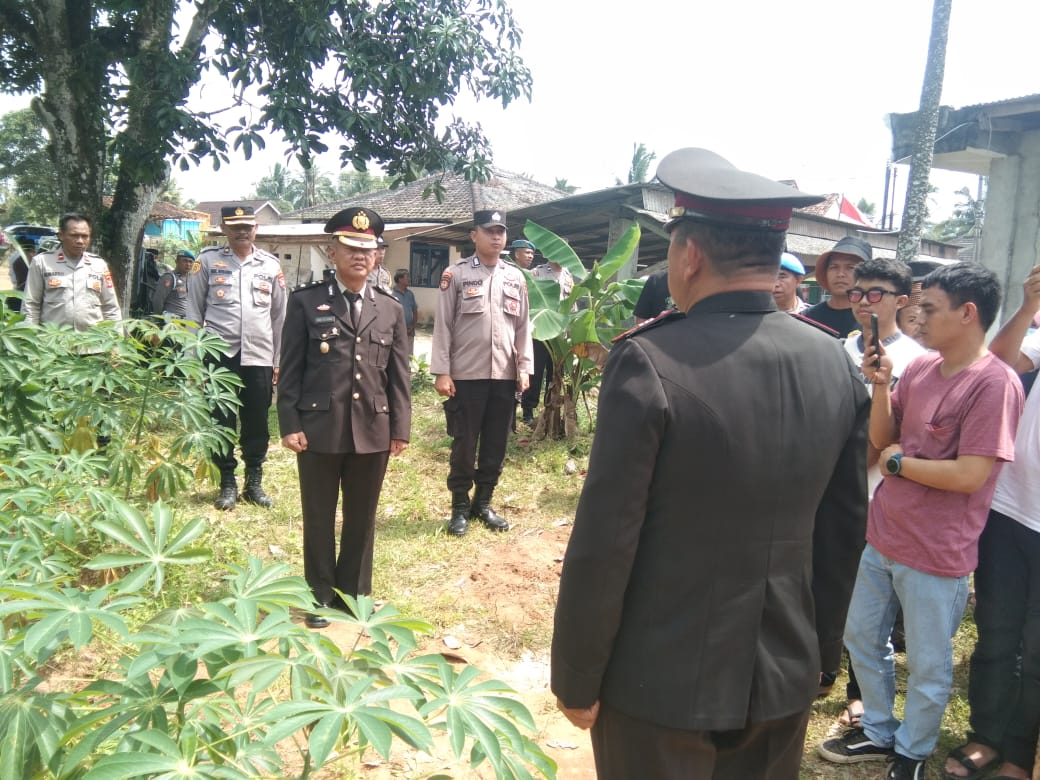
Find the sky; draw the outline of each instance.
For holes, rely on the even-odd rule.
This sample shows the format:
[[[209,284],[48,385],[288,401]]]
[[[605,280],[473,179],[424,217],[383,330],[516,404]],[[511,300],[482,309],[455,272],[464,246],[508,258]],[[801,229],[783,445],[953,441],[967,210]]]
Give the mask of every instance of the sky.
[[[562,177],[585,193],[604,188],[627,176],[634,143],[642,143],[660,158],[674,149],[693,145],[714,150],[741,168],[777,179],[794,179],[802,190],[815,193],[843,192],[847,197],[881,203],[891,140],[884,115],[916,110],[919,101],[931,21],[931,0],[876,0],[860,4],[822,0],[690,2],[647,0],[639,4],[614,6],[546,0],[512,0],[511,6],[524,35],[520,53],[534,75],[532,100],[515,102],[505,109],[494,101],[461,97],[449,111],[481,126],[491,142],[495,166],[550,184]],[[1040,3],[1017,0],[953,0],[942,104],[957,107],[1040,93],[1040,74],[1035,65],[1035,35],[1040,26]],[[282,145],[273,138],[264,153],[213,171],[209,165],[174,175],[186,200],[235,199],[246,196],[276,162],[285,162]],[[933,172],[933,182],[939,189],[933,214],[949,213],[961,185],[975,190],[975,177]],[[0,96],[0,112],[20,107],[25,101]],[[334,154],[318,163],[330,175],[340,169]],[[900,165],[897,181],[902,189],[909,169]],[[897,194],[897,215],[902,208],[902,191]]]

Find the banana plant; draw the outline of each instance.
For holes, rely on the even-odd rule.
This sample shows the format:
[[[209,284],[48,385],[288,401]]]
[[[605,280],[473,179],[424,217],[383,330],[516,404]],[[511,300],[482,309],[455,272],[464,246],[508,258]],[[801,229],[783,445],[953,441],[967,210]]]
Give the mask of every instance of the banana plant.
[[[604,257],[587,267],[568,244],[553,232],[529,221],[524,230],[526,237],[535,244],[546,258],[570,272],[574,279],[574,285],[569,295],[563,297],[558,281],[538,279],[526,271],[533,338],[544,343],[550,356],[553,372],[544,408],[533,433],[536,438],[573,438],[578,433],[577,412],[579,399],[585,399],[587,392],[598,384],[612,340],[625,331],[644,283],[638,279],[617,280],[613,278],[638,248],[641,232],[638,225],[633,225],[608,250]],[[585,403],[590,422],[593,416]]]

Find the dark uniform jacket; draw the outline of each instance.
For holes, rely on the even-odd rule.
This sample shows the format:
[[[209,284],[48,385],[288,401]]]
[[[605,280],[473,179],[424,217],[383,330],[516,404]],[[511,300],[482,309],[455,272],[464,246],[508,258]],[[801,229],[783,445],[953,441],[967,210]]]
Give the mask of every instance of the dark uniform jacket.
[[[364,454],[389,450],[391,439],[408,441],[411,411],[408,342],[401,305],[384,291],[367,285],[357,332],[352,328],[346,302],[334,277],[293,291],[289,300],[283,332],[277,402],[281,435],[303,431],[308,439],[308,451],[323,453],[354,452]]]
[[[732,292],[701,300],[687,315],[671,314],[614,345],[605,370],[589,467],[563,569],[552,650],[552,688],[567,707],[589,707],[597,698],[629,716],[669,727],[690,730],[729,730],[807,710],[817,691],[820,668],[812,591],[815,526],[829,527],[823,539],[862,540],[866,500],[865,474],[867,395],[839,341],[777,310],[769,292]],[[818,555],[822,576],[850,591],[856,571],[836,549],[834,558]],[[829,602],[823,623],[836,626],[839,643],[848,599]]]

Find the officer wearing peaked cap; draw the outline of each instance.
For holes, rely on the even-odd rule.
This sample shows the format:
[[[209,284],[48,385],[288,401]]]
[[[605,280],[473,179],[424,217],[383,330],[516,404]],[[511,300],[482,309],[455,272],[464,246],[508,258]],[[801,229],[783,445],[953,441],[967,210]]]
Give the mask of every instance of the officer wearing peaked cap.
[[[328,253],[335,274],[292,292],[282,336],[283,346],[278,398],[278,413],[283,446],[297,453],[304,535],[304,572],[318,605],[339,607],[337,591],[354,597],[371,592],[373,546],[376,511],[389,456],[403,453],[409,439],[411,407],[408,339],[402,306],[387,292],[366,281],[375,264],[376,239],[383,231],[383,220],[371,209],[352,207],[335,214],[324,227],[332,235]],[[341,494],[343,523],[337,557],[335,533],[337,503]],[[327,617],[317,613],[307,616],[307,625],[315,629],[328,625]]]
[[[448,433],[453,437],[447,485],[452,497],[452,511],[447,532],[458,537],[467,532],[469,519],[477,519],[493,531],[507,531],[510,524],[489,506],[500,476],[515,406],[515,394],[527,389],[533,364],[526,281],[520,268],[499,260],[506,243],[506,213],[500,210],[477,210],[470,236],[475,245],[475,254],[446,269],[441,277],[431,356],[431,372],[436,376],[435,389],[443,397]],[[471,502],[469,491],[475,484],[475,491]]]
[[[682,149],[663,158],[656,177],[676,194],[669,221],[669,287],[678,311],[636,329],[612,348],[602,380],[595,437],[562,573],[552,648],[552,688],[565,715],[578,727],[590,728],[599,778],[797,778],[810,705],[818,690],[821,651],[840,653],[842,627],[855,570],[834,541],[865,514],[866,394],[839,341],[776,310],[771,293],[793,207],[812,204],[820,199],[742,170],[707,149]],[[828,589],[814,605],[814,574]],[[805,447],[804,431],[815,430],[813,447]]]
[[[229,244],[221,247],[207,247],[198,256],[198,271],[188,277],[186,319],[198,323],[228,343],[227,353],[219,358],[218,364],[239,376],[243,384],[237,391],[240,404],[238,413],[215,409],[212,416],[221,425],[234,431],[240,427],[240,442],[245,469],[245,487],[239,497],[235,476],[236,461],[233,446],[213,457],[221,476],[220,495],[213,506],[222,510],[234,509],[238,498],[268,508],[274,503],[262,488],[262,465],[265,460],[269,442],[268,412],[278,378],[281,337],[286,301],[285,279],[276,256],[254,245],[257,225],[253,207],[245,206],[223,206],[221,226]]]

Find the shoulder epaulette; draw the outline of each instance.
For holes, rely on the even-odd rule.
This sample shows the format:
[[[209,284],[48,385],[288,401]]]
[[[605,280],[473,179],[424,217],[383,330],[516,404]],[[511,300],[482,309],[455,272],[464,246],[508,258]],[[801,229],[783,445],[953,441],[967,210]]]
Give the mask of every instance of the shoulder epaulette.
[[[841,337],[839,333],[830,327],[809,318],[800,313],[788,312],[788,315],[802,322],[814,327],[832,337],[840,339]]]
[[[395,300],[396,300],[393,296],[391,292],[382,287],[378,286],[373,286],[373,289],[382,294]]]
[[[278,260],[277,256],[265,249],[258,247],[254,246],[254,256],[261,256],[273,260],[277,262]]]
[[[321,285],[325,283],[325,279],[320,279],[296,286],[291,288],[291,294],[299,291],[305,290]]]
[[[612,339],[612,344],[642,333],[654,327],[685,317],[685,314],[674,309],[670,309],[662,312],[656,316],[637,325]]]

